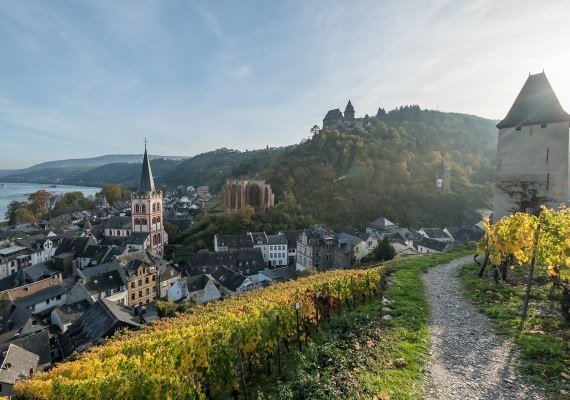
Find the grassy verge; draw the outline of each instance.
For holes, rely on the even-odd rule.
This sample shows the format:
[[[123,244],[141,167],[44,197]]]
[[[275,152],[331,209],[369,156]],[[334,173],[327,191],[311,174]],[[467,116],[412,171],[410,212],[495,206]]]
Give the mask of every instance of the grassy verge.
[[[521,320],[520,315],[525,289],[525,280],[526,270],[522,269],[509,270],[509,282],[496,284],[488,278],[481,279],[477,277],[478,265],[470,264],[462,268],[461,278],[466,290],[466,294],[481,311],[496,321],[497,328],[514,340],[520,350],[521,358],[521,372],[531,382],[544,388],[556,398],[565,396],[564,391],[570,396],[570,380],[565,380],[561,374],[570,375],[570,329],[565,327],[559,312],[560,295],[546,279],[544,272],[539,270],[532,288],[528,318],[520,331],[519,327]]]
[[[422,399],[422,368],[428,357],[429,336],[427,326],[429,311],[420,277],[428,268],[470,253],[466,251],[437,255],[429,255],[388,263],[394,271],[389,280],[395,283],[388,287],[385,296],[392,301],[388,306],[391,310],[383,313],[392,315],[391,321],[382,319],[381,299],[376,299],[357,305],[356,309],[334,318],[305,344],[302,352],[291,351],[282,358],[282,375],[276,379],[276,365],[272,365],[272,375],[258,375],[250,388],[254,399]]]

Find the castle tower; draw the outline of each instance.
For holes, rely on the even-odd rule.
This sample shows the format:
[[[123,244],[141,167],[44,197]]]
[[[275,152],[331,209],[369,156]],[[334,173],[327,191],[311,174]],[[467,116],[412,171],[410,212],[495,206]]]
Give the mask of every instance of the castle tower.
[[[345,109],[344,114],[344,118],[350,119],[354,119],[355,117],[355,111],[353,106],[352,105],[350,100],[349,100]]]
[[[450,190],[451,170],[443,157],[439,166],[436,171],[436,188],[443,192],[449,192]]]
[[[139,186],[137,192],[131,195],[132,225],[132,229],[133,235],[147,236],[144,238],[146,249],[157,255],[162,256],[166,237],[163,226],[163,196],[161,191],[156,191],[146,147],[146,141]]]
[[[518,211],[535,213],[542,203],[555,209],[562,203],[567,203],[569,198],[569,132],[570,116],[561,106],[544,72],[529,76],[507,115],[497,126],[499,130],[498,136],[496,178],[493,203],[493,220],[497,221],[504,216]]]

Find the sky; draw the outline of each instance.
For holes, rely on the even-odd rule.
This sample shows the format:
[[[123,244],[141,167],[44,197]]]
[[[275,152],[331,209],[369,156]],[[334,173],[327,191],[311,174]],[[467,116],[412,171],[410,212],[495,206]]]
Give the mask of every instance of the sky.
[[[504,118],[529,73],[545,72],[564,108],[570,112],[570,0],[541,0],[454,1],[450,0],[347,1],[325,0],[274,1],[122,0],[26,0],[0,2],[0,169],[23,168],[43,161],[123,153],[141,154],[147,137],[150,154],[190,156],[223,147],[243,150],[294,144],[308,137],[311,126],[320,125],[328,109],[341,108],[351,99],[358,117],[407,104],[417,104],[424,108],[466,113],[493,119]]]

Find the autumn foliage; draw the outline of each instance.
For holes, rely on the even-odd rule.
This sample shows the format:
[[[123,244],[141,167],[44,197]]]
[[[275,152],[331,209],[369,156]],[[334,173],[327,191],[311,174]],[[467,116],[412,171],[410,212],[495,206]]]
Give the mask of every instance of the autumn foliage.
[[[274,285],[266,289],[235,296],[225,300],[194,307],[186,313],[159,321],[136,332],[129,332],[116,336],[103,346],[98,347],[70,362],[64,362],[48,372],[39,373],[29,380],[17,383],[15,389],[17,396],[28,399],[204,399],[208,396],[227,396],[240,387],[240,377],[236,368],[238,356],[236,344],[236,334],[244,362],[250,371],[261,370],[269,358],[274,357],[279,341],[291,342],[297,339],[295,302],[299,303],[301,341],[305,340],[308,331],[342,302],[346,304],[380,294],[382,269],[375,268],[366,270],[335,270],[288,282]]]

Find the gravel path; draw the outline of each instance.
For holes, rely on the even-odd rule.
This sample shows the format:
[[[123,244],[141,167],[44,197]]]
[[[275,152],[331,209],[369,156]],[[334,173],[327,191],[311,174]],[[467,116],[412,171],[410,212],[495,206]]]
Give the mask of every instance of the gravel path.
[[[472,255],[430,269],[422,278],[431,312],[429,327],[431,342],[431,360],[427,363],[425,373],[426,399],[526,399],[546,399],[547,397],[534,386],[524,383],[517,372],[515,350],[513,346],[505,337],[496,333],[489,318],[480,313],[463,295],[463,291],[458,274],[461,265],[472,262]]]

